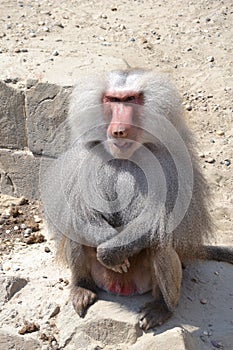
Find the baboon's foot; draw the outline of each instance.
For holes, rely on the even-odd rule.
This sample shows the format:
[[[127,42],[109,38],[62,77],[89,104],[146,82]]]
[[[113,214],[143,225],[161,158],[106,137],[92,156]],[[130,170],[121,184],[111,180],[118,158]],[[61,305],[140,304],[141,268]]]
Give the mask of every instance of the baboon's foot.
[[[172,313],[173,312],[169,311],[164,301],[160,300],[161,301],[154,301],[146,303],[142,309],[141,310],[139,317],[139,326],[144,330],[148,330],[153,327],[162,325],[165,321],[171,317]]]

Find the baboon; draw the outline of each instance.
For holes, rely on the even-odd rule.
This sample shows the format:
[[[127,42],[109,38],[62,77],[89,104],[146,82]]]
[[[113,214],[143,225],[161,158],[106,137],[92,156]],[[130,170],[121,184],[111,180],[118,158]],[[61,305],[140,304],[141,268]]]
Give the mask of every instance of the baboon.
[[[211,259],[233,263],[233,248],[212,246],[208,243],[213,231],[212,221],[209,212],[209,189],[199,167],[195,150],[195,141],[184,120],[181,100],[175,88],[166,77],[155,72],[138,69],[110,71],[90,79],[82,79],[73,90],[68,120],[70,128],[70,148],[53,165],[47,176],[51,180],[42,186],[45,199],[45,213],[50,229],[54,234],[58,247],[58,254],[64,257],[72,272],[71,296],[74,307],[79,316],[84,317],[88,307],[96,301],[99,288],[112,293],[127,296],[146,293],[151,290],[154,300],[143,307],[140,314],[140,327],[145,330],[161,324],[171,316],[179,300],[182,275],[182,263],[188,260],[199,259]]]

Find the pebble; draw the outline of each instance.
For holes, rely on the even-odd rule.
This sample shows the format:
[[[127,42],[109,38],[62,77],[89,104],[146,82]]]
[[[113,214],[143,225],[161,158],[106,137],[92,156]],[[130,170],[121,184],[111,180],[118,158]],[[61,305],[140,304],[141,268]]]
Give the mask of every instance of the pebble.
[[[133,37],[128,40],[131,42],[135,42],[135,37],[134,39]]]
[[[231,165],[231,161],[229,159],[225,159],[224,162],[225,165],[227,166]]]
[[[216,133],[218,136],[222,136],[225,135],[224,131],[222,130],[217,130]]]
[[[224,349],[223,344],[220,342],[214,341],[216,340],[211,340],[211,343],[215,348]]]
[[[207,330],[203,331],[202,335],[203,334],[205,336],[209,336],[209,334],[210,336],[209,331],[205,331]]]
[[[7,219],[11,217],[9,216],[11,216],[9,212],[5,212],[4,214],[3,212],[2,218]]]
[[[210,164],[211,164],[215,163],[215,159],[210,157],[209,157],[204,161],[206,162]]]
[[[5,232],[6,234],[10,234],[11,230],[9,229],[8,228]]]
[[[26,224],[22,223],[20,226],[21,229],[26,229],[27,225],[26,227]]]
[[[55,341],[54,339],[51,343],[51,346],[54,347],[57,345],[56,339]]]
[[[214,62],[215,59],[214,56],[208,56],[207,59],[208,62]]]
[[[5,223],[5,219],[4,218],[0,218],[0,225],[4,224]]]
[[[60,53],[56,50],[54,50],[52,54],[54,56],[58,56],[59,54]]]
[[[8,78],[3,79],[3,81],[7,84],[12,83],[12,79],[7,77]]]
[[[14,230],[17,231],[19,228],[19,226],[14,226]]]
[[[31,228],[26,228],[24,232],[24,237],[29,237],[32,231]]]
[[[192,110],[192,106],[188,104],[188,105],[185,106],[185,107],[187,111],[191,111]]]
[[[11,264],[8,262],[4,262],[2,265],[3,270],[5,271],[9,271],[11,268]]]
[[[200,298],[200,303],[204,305],[208,303],[207,299],[203,298],[201,300]]]
[[[57,26],[60,28],[64,29],[64,25],[61,23],[56,23],[56,27]]]
[[[47,253],[51,252],[50,248],[46,246],[44,249],[45,252]]]
[[[37,217],[35,217],[34,221],[37,223],[39,223],[43,220],[41,218]]]
[[[52,312],[49,317],[50,318],[55,317],[60,311],[60,307],[61,306],[57,305]]]
[[[105,41],[100,45],[105,46],[111,46],[112,44],[106,41]]]

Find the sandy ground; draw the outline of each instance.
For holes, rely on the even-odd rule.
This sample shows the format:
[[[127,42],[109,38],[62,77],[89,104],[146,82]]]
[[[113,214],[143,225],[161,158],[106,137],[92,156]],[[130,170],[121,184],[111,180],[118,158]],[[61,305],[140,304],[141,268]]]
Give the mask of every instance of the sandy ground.
[[[221,244],[233,245],[233,174],[232,170],[233,154],[233,58],[233,4],[231,0],[189,1],[177,0],[117,1],[113,2],[105,1],[23,1],[3,0],[0,4],[0,78],[12,85],[24,88],[26,79],[34,78],[64,85],[73,85],[80,74],[115,68],[125,68],[126,64],[160,70],[170,75],[176,84],[183,98],[187,121],[195,135],[200,162],[213,194],[212,213],[216,226],[216,241]],[[46,260],[48,255],[44,250],[46,243],[35,244],[26,249],[24,232],[17,233],[18,244],[14,244],[14,236],[9,237],[9,245],[6,239],[6,222],[0,225],[0,235],[4,238],[1,247],[2,269],[5,274],[15,272],[16,265],[30,276],[30,270],[34,280],[40,272],[23,265],[22,256],[29,251],[33,254],[42,254],[46,271],[49,270]],[[225,290],[219,281],[219,290],[214,292],[215,314],[225,297]],[[221,319],[229,319],[228,330],[231,331],[229,310],[232,310],[233,302],[231,297],[226,308],[221,311]],[[205,265],[204,279],[213,278],[217,265]],[[224,279],[227,291],[232,291],[232,268],[227,267],[227,274],[230,280]],[[192,317],[197,325],[203,325],[202,318],[204,313],[194,310]],[[5,204],[6,198],[1,196],[1,214],[10,208]],[[7,243],[11,249],[6,248]]]

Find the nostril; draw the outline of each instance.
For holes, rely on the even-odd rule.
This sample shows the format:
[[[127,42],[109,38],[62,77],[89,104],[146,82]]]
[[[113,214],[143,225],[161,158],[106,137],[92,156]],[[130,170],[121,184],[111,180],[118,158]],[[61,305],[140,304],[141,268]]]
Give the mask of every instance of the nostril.
[[[126,137],[128,133],[127,134],[127,130],[115,130],[117,131],[113,131],[112,134],[114,137]]]

